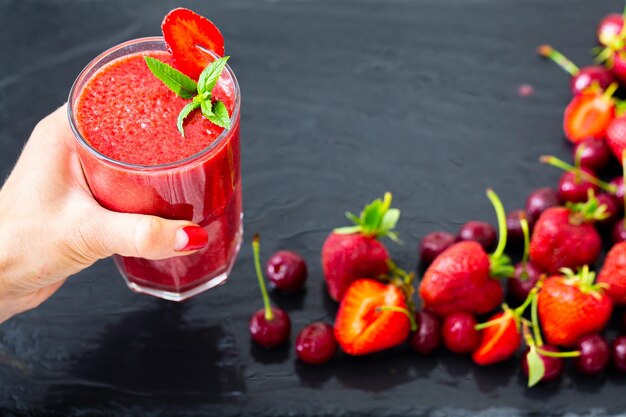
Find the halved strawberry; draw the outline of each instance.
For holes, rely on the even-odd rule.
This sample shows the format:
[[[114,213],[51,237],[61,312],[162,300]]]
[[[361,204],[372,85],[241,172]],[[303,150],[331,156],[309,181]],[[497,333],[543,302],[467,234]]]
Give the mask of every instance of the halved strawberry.
[[[334,329],[336,340],[344,351],[351,355],[364,355],[396,346],[408,338],[410,329],[410,321],[406,314],[399,311],[382,310],[381,307],[394,308],[398,310],[407,309],[407,304],[402,289],[392,284],[385,284],[373,279],[360,279],[353,282],[343,297],[336,317]]]
[[[218,28],[208,19],[188,9],[182,8],[176,8],[166,15],[162,23],[162,32],[169,49],[173,56],[175,65],[180,71],[197,80],[200,74],[214,58],[207,51],[212,51],[219,56],[224,56],[224,39]]]
[[[603,92],[593,89],[589,89],[577,96],[575,96],[565,109],[563,125],[565,135],[570,142],[576,143],[589,138],[604,139],[608,127],[615,116],[615,102],[612,96],[618,86],[615,82]]]
[[[498,313],[491,317],[489,321],[481,326],[481,341],[478,347],[473,353],[472,357],[475,363],[482,365],[488,365],[503,361],[508,359],[515,354],[521,343],[520,318],[521,313],[505,308],[504,312]]]

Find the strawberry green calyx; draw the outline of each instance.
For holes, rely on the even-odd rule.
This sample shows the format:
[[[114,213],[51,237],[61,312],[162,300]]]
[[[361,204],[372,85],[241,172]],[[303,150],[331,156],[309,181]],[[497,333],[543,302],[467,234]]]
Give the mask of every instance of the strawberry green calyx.
[[[252,245],[253,249],[254,262],[259,285],[262,295],[264,303],[265,315],[265,319],[269,321],[273,320],[274,316],[264,280],[260,262],[260,254],[259,256],[260,246],[259,242],[261,237],[257,234],[254,234]]]
[[[605,48],[599,47],[593,49],[594,53],[596,53],[595,62],[598,63],[602,63],[606,62],[609,68],[611,68],[613,64],[612,59],[614,53],[622,50],[626,46],[625,42],[626,36],[626,25],[623,25],[621,32],[616,36],[609,39],[602,39],[606,46]],[[626,5],[623,12],[624,21],[626,21]]]
[[[575,173],[576,177],[582,179],[599,187],[603,190],[614,195],[617,190],[616,186],[603,181],[575,166],[573,166],[558,158],[554,156],[548,155],[544,155],[540,157],[540,162],[548,164],[561,169],[565,171]]]
[[[354,226],[341,227],[333,231],[338,234],[347,234],[360,233],[367,237],[374,237],[378,239],[386,236],[396,243],[400,243],[398,236],[393,230],[400,216],[400,210],[395,208],[391,208],[392,194],[387,192],[382,200],[380,199],[375,200],[364,208],[359,217],[350,212],[346,212],[346,217],[354,222]]]
[[[577,66],[571,61],[558,51],[554,49],[549,45],[545,44],[539,46],[537,51],[542,57],[550,59],[571,76],[576,76],[580,71],[579,67]]]
[[[413,297],[415,290],[413,283],[416,275],[413,272],[409,273],[397,266],[392,260],[387,260],[388,270],[388,274],[379,277],[378,279],[396,286],[403,292],[406,303],[410,312],[414,313],[416,309],[414,304]]]
[[[591,223],[603,220],[609,217],[610,215],[607,211],[607,206],[604,204],[600,204],[598,200],[595,196],[593,190],[589,189],[588,192],[588,198],[587,202],[581,203],[575,203],[567,202],[566,206],[570,211],[570,224],[579,225],[585,223]]]
[[[499,237],[497,248],[489,257],[490,261],[490,276],[498,278],[506,278],[512,276],[514,273],[514,268],[509,257],[504,252],[507,240],[507,232],[505,211],[501,201],[495,192],[490,187],[486,192],[486,193],[493,206],[496,213],[498,225]]]
[[[606,284],[601,283],[599,284],[595,283],[596,276],[595,272],[591,271],[588,265],[585,265],[577,270],[576,274],[571,268],[561,268],[559,271],[563,274],[565,284],[577,286],[582,293],[590,294],[595,298],[599,299],[606,288]]]

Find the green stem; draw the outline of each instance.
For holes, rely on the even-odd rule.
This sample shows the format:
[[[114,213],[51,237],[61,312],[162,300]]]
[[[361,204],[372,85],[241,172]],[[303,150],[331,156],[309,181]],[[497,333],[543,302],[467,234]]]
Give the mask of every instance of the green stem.
[[[545,155],[540,157],[540,162],[548,164],[561,169],[568,172],[573,172],[578,175],[585,180],[599,187],[605,191],[613,194],[617,191],[617,187],[613,185],[603,181],[591,175],[586,172],[579,169],[553,156],[547,156]]]
[[[259,243],[260,237],[258,234],[255,234],[252,243],[255,267],[260,289],[262,294],[264,304],[265,312],[265,319],[269,321],[273,320],[274,316],[271,306],[265,283],[262,272],[260,261],[260,254],[259,256],[260,247]]]
[[[529,294],[523,304],[518,307],[514,310],[517,316],[521,316],[532,301],[532,299],[535,293],[533,288]]]
[[[613,82],[604,92],[601,96],[605,99],[610,99],[619,87],[619,84],[615,82]]]
[[[554,49],[549,45],[541,45],[538,49],[539,54],[551,60],[557,64],[561,68],[566,72],[572,76],[576,76],[580,71],[579,67],[577,66],[571,61],[558,51]]]
[[[529,227],[528,222],[523,213],[520,219],[520,224],[523,232],[524,242],[524,251],[522,261],[523,265],[525,269],[529,258],[530,235]]]
[[[475,330],[479,331],[492,326],[497,325],[510,319],[511,315],[509,312],[509,314],[505,313],[501,317],[482,323],[475,325],[474,328]]]
[[[580,351],[558,352],[546,351],[548,350],[541,349],[541,347],[537,347],[537,352],[541,355],[546,357],[561,358],[571,358],[578,357],[582,354],[581,353]]]
[[[531,321],[533,329],[534,338],[537,346],[539,347],[543,346],[543,342],[539,325],[538,314],[538,299],[536,287],[531,290],[532,297],[531,308]]]
[[[505,249],[507,238],[506,215],[501,201],[495,192],[489,187],[486,192],[487,196],[491,202],[495,210],[497,218],[499,233],[499,238],[497,247],[495,251],[491,256],[493,258],[500,258],[503,254]]]
[[[389,311],[398,312],[403,314],[409,319],[411,331],[413,332],[417,331],[417,327],[418,327],[414,317],[410,312],[408,309],[396,306],[390,306],[386,305],[384,306],[380,306],[376,308],[376,311]]]

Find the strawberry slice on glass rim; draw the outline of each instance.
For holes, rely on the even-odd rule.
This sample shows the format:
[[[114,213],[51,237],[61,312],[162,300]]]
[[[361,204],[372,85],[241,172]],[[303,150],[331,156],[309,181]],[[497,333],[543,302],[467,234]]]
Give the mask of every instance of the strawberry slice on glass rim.
[[[218,28],[208,19],[186,8],[176,8],[169,12],[164,18],[161,26],[164,39],[174,59],[175,66],[182,72],[197,81],[200,74],[214,58],[208,51],[211,51],[220,57],[224,56],[224,39]]]

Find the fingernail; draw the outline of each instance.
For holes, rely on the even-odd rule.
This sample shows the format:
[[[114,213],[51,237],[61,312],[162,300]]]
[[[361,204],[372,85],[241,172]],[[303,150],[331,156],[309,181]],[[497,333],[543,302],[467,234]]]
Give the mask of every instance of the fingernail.
[[[208,234],[204,228],[197,226],[187,226],[179,229],[176,234],[175,250],[180,252],[185,251],[190,251],[200,249],[206,246],[208,242]]]

